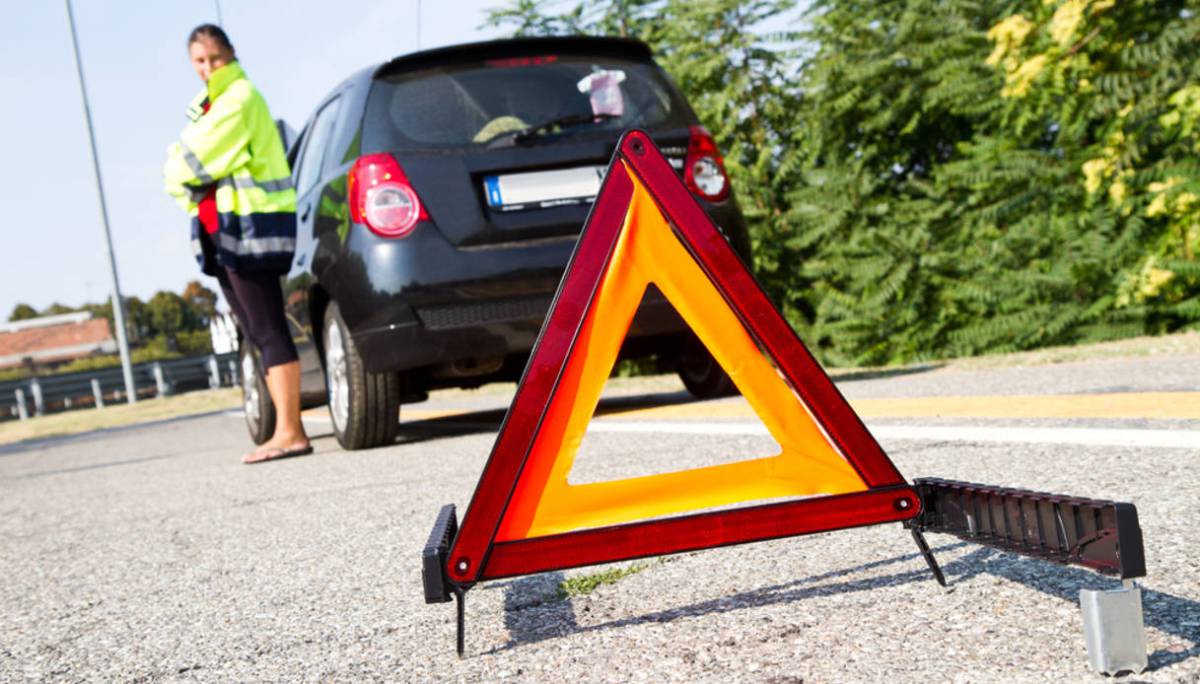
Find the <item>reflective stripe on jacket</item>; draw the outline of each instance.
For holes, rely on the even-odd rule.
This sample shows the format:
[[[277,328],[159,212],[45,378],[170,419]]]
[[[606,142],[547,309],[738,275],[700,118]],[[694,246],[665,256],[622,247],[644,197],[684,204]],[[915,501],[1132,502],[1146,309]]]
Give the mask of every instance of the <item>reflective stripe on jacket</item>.
[[[295,246],[295,194],[281,139],[263,97],[252,85],[236,60],[211,73],[206,89],[189,105],[188,114],[191,122],[169,149],[164,174],[166,188],[192,216],[192,247],[204,273],[215,274],[217,265],[239,271],[262,271],[284,273],[289,269]],[[216,264],[201,249],[197,202],[215,186],[219,228],[213,237]],[[206,114],[203,108],[205,99],[211,104]]]

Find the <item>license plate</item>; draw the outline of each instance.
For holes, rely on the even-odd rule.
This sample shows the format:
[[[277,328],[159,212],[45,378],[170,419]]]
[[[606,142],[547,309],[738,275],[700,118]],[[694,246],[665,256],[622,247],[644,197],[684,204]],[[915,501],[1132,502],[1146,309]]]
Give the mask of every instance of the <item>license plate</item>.
[[[588,166],[568,169],[488,176],[484,180],[484,190],[489,207],[496,210],[505,211],[588,203],[593,201],[599,190],[606,168],[602,166]]]

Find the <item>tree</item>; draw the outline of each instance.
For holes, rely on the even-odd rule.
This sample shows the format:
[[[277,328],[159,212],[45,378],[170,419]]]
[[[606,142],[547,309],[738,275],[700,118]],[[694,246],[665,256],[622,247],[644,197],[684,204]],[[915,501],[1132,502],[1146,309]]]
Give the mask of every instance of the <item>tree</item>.
[[[995,207],[997,217],[1028,233],[1038,227],[1063,237],[1041,251],[1059,255],[1050,271],[1059,284],[1058,309],[1047,328],[1081,339],[1099,339],[1125,334],[1165,331],[1200,325],[1200,267],[1195,260],[1200,241],[1200,170],[1195,163],[1200,141],[1200,22],[1195,1],[1074,0],[1053,5],[1025,2],[989,32],[994,45],[988,60],[1004,77],[999,121],[1009,133],[1006,147],[1032,162],[1030,172],[988,186],[978,193],[981,210],[964,215],[969,222],[985,218],[982,208]],[[1037,201],[1057,218],[1031,221],[1027,213],[1010,207],[1013,198]],[[971,160],[995,155],[995,140],[983,137],[970,152]]]
[[[721,145],[751,227],[758,278],[816,353],[828,362],[858,365],[1003,351],[1200,327],[1200,63],[1200,8],[1195,0],[1006,0],[911,0],[903,3],[815,0],[802,33],[766,36],[761,28],[790,10],[791,2],[662,1],[553,5],[566,11],[542,12],[535,3],[515,2],[492,19],[530,33],[567,29],[615,34],[617,25],[648,42]]]
[[[178,333],[185,331],[185,324],[187,320],[187,306],[185,301],[180,295],[165,291],[158,291],[146,305],[152,335],[164,337],[172,345]]]
[[[136,296],[124,297],[126,326],[131,339],[141,341],[153,335],[154,327],[148,305]],[[105,304],[111,318],[111,300]]]
[[[8,318],[8,322],[13,322],[35,318],[38,316],[37,311],[31,306],[25,303],[17,303]]]
[[[190,318],[193,324],[190,328],[195,330],[206,329],[210,321],[216,314],[217,297],[216,293],[202,285],[198,280],[188,282],[181,296],[191,309]]]
[[[483,26],[511,27],[513,37],[560,35],[574,34],[583,32],[579,22],[583,9],[582,3],[576,6],[574,10],[561,14],[548,13],[545,7],[551,3],[539,2],[535,0],[514,0],[508,6],[487,8]]]
[[[538,3],[516,0],[505,7],[489,9],[488,21],[493,26],[514,28],[514,35],[549,35],[567,33],[628,36],[646,40],[720,146],[738,198],[747,217],[760,274],[764,274],[769,292],[787,308],[802,301],[789,295],[787,276],[773,277],[784,266],[764,244],[773,237],[768,227],[776,220],[784,187],[793,173],[795,157],[785,143],[794,125],[794,111],[800,94],[794,86],[795,34],[788,32],[769,33],[763,28],[795,9],[793,0],[709,0],[701,3],[678,0],[610,0],[592,3]]]
[[[54,302],[41,311],[39,315],[42,316],[47,316],[58,315],[76,312],[78,309],[67,306],[57,302]]]
[[[788,180],[779,220],[772,224],[766,244],[780,264],[774,286],[788,297],[806,301],[813,319],[791,321],[801,327],[811,323],[806,339],[826,360],[839,364],[880,364],[936,355],[949,344],[950,333],[969,315],[948,304],[944,291],[961,281],[968,266],[963,259],[959,225],[948,217],[955,208],[935,182],[942,167],[958,157],[960,147],[984,128],[994,109],[999,80],[983,60],[989,46],[985,33],[1000,15],[991,3],[933,0],[915,0],[905,3],[870,3],[828,0],[813,6],[810,27],[803,37],[816,48],[802,66],[803,97],[794,112],[795,125],[786,145],[799,152],[795,177]]]

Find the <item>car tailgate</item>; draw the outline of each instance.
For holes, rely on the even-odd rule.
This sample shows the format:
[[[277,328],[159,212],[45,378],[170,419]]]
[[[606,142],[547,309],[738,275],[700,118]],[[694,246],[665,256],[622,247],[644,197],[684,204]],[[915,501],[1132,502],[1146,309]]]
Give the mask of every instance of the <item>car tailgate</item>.
[[[604,170],[610,161],[617,138],[605,136],[598,139],[578,140],[547,145],[517,146],[452,155],[409,151],[396,154],[435,224],[452,244],[467,247],[577,235],[585,221]],[[667,135],[660,142],[667,150],[677,152],[672,161],[681,169],[687,136]]]

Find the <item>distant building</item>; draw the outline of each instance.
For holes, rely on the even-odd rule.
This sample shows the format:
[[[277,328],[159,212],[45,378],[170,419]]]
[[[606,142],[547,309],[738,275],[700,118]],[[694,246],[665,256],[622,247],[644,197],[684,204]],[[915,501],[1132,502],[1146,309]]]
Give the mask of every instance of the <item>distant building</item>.
[[[117,353],[118,348],[106,320],[93,318],[91,312],[76,312],[0,324],[0,369],[31,365],[43,366],[54,365],[93,355]]]

